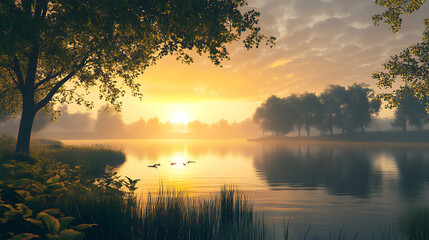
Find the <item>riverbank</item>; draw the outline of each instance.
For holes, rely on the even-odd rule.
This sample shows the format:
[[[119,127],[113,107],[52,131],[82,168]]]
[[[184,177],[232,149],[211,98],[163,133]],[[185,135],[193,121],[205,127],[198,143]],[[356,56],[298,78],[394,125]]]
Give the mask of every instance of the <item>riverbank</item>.
[[[41,141],[32,143],[31,155],[13,153],[14,138],[0,137],[0,239],[57,239],[61,240],[104,239],[250,239],[272,239],[263,218],[255,215],[253,205],[246,194],[235,187],[222,187],[219,192],[214,192],[209,199],[195,198],[188,197],[187,193],[172,189],[164,189],[161,185],[159,192],[144,199],[134,194],[138,180],[122,176],[106,165],[112,163],[121,164],[126,158],[122,152],[103,147],[76,147],[63,145],[59,142]]]
[[[410,131],[405,133],[401,131],[379,131],[360,133],[338,134],[334,135],[316,136],[303,136],[299,137],[295,136],[285,136],[277,137],[271,136],[252,139],[248,139],[248,141],[279,141],[302,142],[358,142],[381,143],[429,143],[429,130],[418,130],[414,131]]]

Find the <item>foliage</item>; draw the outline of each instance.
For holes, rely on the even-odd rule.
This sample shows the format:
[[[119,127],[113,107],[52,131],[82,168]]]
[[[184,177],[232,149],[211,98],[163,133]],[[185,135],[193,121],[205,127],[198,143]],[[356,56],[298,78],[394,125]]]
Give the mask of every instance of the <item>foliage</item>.
[[[300,101],[299,108],[302,109],[302,122],[307,132],[307,136],[310,136],[310,131],[311,127],[316,126],[318,126],[318,124],[321,118],[322,113],[323,115],[323,110],[322,105],[319,98],[313,93],[305,93],[300,96]]]
[[[372,19],[377,26],[379,25],[380,21],[384,21],[386,24],[390,25],[391,30],[396,33],[400,30],[402,23],[402,16],[400,15],[406,14],[408,15],[413,13],[418,10],[425,1],[426,0],[375,0],[376,4],[383,7],[389,8],[383,13],[374,15]]]
[[[344,108],[346,90],[343,86],[335,85],[330,85],[320,94],[320,100],[322,104],[324,113],[319,126],[322,130],[329,130],[332,136],[334,127],[342,126],[345,106]]]
[[[162,187],[157,195],[149,195],[146,199],[134,197],[139,179],[122,178],[110,167],[97,179],[82,173],[83,167],[73,167],[57,162],[50,157],[49,151],[58,152],[69,149],[56,143],[56,148],[39,146],[41,150],[33,151],[35,158],[22,154],[13,154],[10,146],[5,148],[6,144],[0,146],[1,153],[0,182],[0,239],[7,239],[83,239],[120,239],[265,239],[269,237],[262,219],[254,215],[252,205],[245,194],[234,187],[225,187],[208,199],[188,197],[185,193],[175,190],[164,190]],[[13,142],[13,139],[0,139],[0,143]]]
[[[41,239],[76,240],[83,239],[85,235],[82,230],[94,226],[91,224],[80,224],[75,226],[71,225],[74,219],[72,216],[66,216],[57,208],[40,209],[40,205],[46,205],[59,199],[63,199],[78,189],[86,188],[85,184],[78,178],[79,167],[69,168],[63,164],[37,160],[29,158],[24,163],[22,156],[12,154],[4,158],[0,167],[1,176],[0,181],[0,238],[15,239],[30,239],[34,238]]]
[[[82,173],[85,175],[95,177],[99,177],[103,175],[107,166],[118,167],[125,162],[125,156],[123,152],[115,150],[107,146],[100,145],[89,147],[79,147],[56,145],[49,145],[45,147],[38,146],[33,149],[34,154],[43,158],[69,165],[73,167],[77,166],[81,166]]]
[[[189,198],[186,193],[173,188],[164,189],[161,185],[159,192],[137,199],[125,199],[117,195],[94,191],[84,195],[77,193],[66,200],[58,203],[62,208],[67,209],[72,214],[78,216],[81,222],[95,221],[98,225],[96,229],[87,233],[88,238],[93,240],[104,239],[211,239],[271,239],[262,218],[255,216],[252,205],[245,194],[234,187],[225,187],[208,198]]]
[[[146,68],[153,65],[165,55],[175,55],[179,61],[192,63],[191,51],[201,55],[206,54],[216,66],[230,57],[226,45],[244,37],[243,44],[248,49],[259,46],[261,42],[273,46],[275,38],[262,35],[258,26],[259,12],[252,10],[243,12],[239,9],[247,4],[245,0],[211,1],[192,0],[186,1],[169,0],[133,1],[122,0],[112,1],[101,0],[93,1],[66,1],[54,0],[38,1],[1,1],[0,6],[0,90],[0,107],[6,116],[15,115],[22,109],[20,130],[18,136],[17,151],[28,152],[32,124],[36,112],[43,108],[52,112],[54,102],[67,103],[72,101],[91,107],[92,103],[84,98],[94,86],[99,88],[99,97],[119,110],[121,105],[118,99],[126,94],[128,88],[133,96],[141,97],[140,86],[135,80]]]
[[[373,78],[377,80],[379,88],[391,89],[395,87],[391,92],[387,93],[378,94],[377,98],[387,101],[387,107],[391,108],[396,107],[400,104],[400,96],[412,93],[422,102],[429,97],[429,85],[428,78],[429,70],[428,66],[429,62],[429,19],[425,19],[424,23],[426,27],[422,42],[414,44],[404,50],[398,55],[391,56],[389,60],[383,64],[385,72],[377,72],[373,74]],[[389,24],[393,32],[397,33],[401,27],[403,14],[411,14],[418,10],[425,1],[421,0],[377,0],[376,3],[381,6],[389,8],[384,12],[376,15],[372,18],[377,26],[380,21],[384,20],[386,24]],[[395,84],[398,77],[403,82],[397,89]],[[426,102],[426,111],[429,111],[429,106]]]
[[[393,123],[393,127],[394,126],[402,128],[403,132],[407,132],[407,126],[409,125],[414,126],[420,128],[425,123],[429,121],[428,115],[425,109],[427,99],[423,103],[411,93],[405,94],[407,95],[398,96],[398,102],[399,104],[395,111],[395,118]]]
[[[348,87],[347,92],[347,109],[345,129],[352,130],[357,128],[361,128],[362,132],[364,132],[364,127],[369,125],[372,119],[372,115],[378,114],[381,104],[379,100],[373,99],[374,93],[372,89],[368,88],[368,85],[364,84],[356,84],[356,83]]]
[[[345,130],[351,132],[359,127],[364,133],[364,127],[368,126],[372,120],[373,116],[377,114],[380,108],[380,101],[376,100],[370,100],[373,96],[373,91],[364,84],[353,84],[347,88],[337,85],[329,85],[318,97],[313,93],[306,93],[299,95],[292,95],[284,98],[280,98],[276,96],[271,96],[257,108],[253,116],[253,121],[261,126],[263,130],[272,132],[277,136],[284,135],[296,129],[300,137],[301,128],[305,128],[309,137],[310,135],[310,129],[313,127],[320,129],[322,133],[329,131],[332,136],[334,127],[341,129],[343,134]]]
[[[12,138],[1,137],[0,142],[5,144],[0,149],[0,226],[0,239],[30,239],[34,238],[41,239],[83,239],[88,229],[96,225],[91,218],[87,221],[92,224],[77,224],[83,222],[75,218],[80,214],[70,215],[70,209],[61,208],[62,204],[73,196],[81,197],[90,194],[95,194],[109,196],[115,196],[121,199],[134,199],[134,193],[137,188],[138,181],[129,178],[121,179],[116,173],[112,173],[112,168],[108,168],[109,172],[102,175],[101,179],[113,179],[121,184],[105,184],[101,186],[98,181],[84,172],[80,166],[70,166],[54,160],[49,156],[56,155],[48,152],[53,151],[58,154],[62,149],[71,150],[58,144],[44,146],[39,143],[34,145],[41,149],[35,152],[36,159],[24,154],[12,154]],[[90,149],[85,149],[80,154],[91,153]],[[69,161],[73,159],[73,155],[68,157]],[[104,168],[106,163],[98,165]],[[95,159],[102,162],[102,159]]]
[[[401,222],[400,229],[403,235],[408,239],[414,239],[418,240],[422,239],[429,239],[429,208],[416,208],[409,211],[408,215],[400,220]]]

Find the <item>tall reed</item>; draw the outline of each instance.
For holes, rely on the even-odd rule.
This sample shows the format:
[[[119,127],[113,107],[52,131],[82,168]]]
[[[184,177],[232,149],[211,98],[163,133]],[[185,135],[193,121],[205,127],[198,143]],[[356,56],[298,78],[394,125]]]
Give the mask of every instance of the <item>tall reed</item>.
[[[269,239],[270,236],[266,230],[263,218],[255,216],[252,205],[248,199],[246,194],[240,191],[235,187],[228,187],[224,186],[215,194],[208,198],[196,198],[190,197],[184,192],[176,190],[167,190],[162,187],[156,195],[149,194],[146,198],[136,198],[127,199],[118,194],[108,194],[94,191],[90,194],[76,194],[62,201],[54,204],[60,208],[69,214],[76,217],[79,222],[95,223],[99,225],[87,233],[88,239],[232,239]]]

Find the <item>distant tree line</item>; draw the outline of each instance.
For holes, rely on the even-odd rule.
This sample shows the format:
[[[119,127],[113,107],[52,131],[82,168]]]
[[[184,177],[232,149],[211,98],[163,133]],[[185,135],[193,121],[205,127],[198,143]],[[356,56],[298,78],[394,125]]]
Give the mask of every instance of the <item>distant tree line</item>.
[[[239,122],[230,122],[224,119],[212,123],[208,123],[197,120],[191,121],[185,124],[181,123],[162,122],[156,117],[145,119],[141,118],[136,121],[128,123],[124,122],[122,115],[111,108],[107,108],[103,106],[99,108],[94,118],[87,112],[77,112],[71,113],[65,104],[56,109],[59,113],[53,123],[50,115],[45,114],[41,111],[35,115],[34,130],[37,134],[36,137],[51,137],[64,139],[78,136],[82,138],[183,138],[248,138],[257,137],[260,131],[257,125],[249,118]],[[4,119],[0,117],[0,134],[16,135],[19,125],[19,119]]]
[[[420,129],[424,124],[429,122],[428,107],[429,102],[427,96],[422,96],[418,97],[410,91],[405,91],[401,92],[397,92],[395,97],[397,102],[394,120],[392,126],[401,128],[405,133],[410,125]]]
[[[342,133],[355,131],[358,129],[363,132],[380,110],[381,101],[373,99],[374,91],[364,84],[354,84],[346,88],[339,85],[330,85],[318,96],[314,93],[305,93],[298,95],[293,94],[287,97],[281,98],[274,95],[269,98],[257,108],[253,116],[253,121],[259,125],[264,132],[270,132],[276,136],[281,136],[297,130],[300,137],[303,129],[309,137],[311,128],[319,129],[322,135],[328,132],[332,135],[334,134],[334,128],[340,129]]]

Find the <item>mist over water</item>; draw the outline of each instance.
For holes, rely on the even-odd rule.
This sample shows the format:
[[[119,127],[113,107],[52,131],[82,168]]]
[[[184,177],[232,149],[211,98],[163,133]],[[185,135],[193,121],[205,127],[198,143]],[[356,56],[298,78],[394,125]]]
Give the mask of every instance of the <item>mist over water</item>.
[[[418,207],[429,207],[429,145],[408,144],[350,143],[330,143],[250,142],[243,140],[75,140],[63,142],[77,145],[106,144],[123,150],[127,157],[126,162],[117,169],[121,175],[141,180],[138,191],[142,196],[158,190],[161,181],[165,187],[172,186],[187,191],[192,196],[208,196],[225,184],[233,184],[248,192],[256,210],[264,214],[268,222],[277,226],[278,233],[282,232],[281,225],[290,218],[292,236],[302,236],[311,224],[310,237],[316,233],[321,239],[328,238],[330,232],[335,239],[343,225],[347,238],[351,238],[359,231],[359,240],[381,235],[380,231],[390,224],[398,224],[401,217],[407,214],[409,210]],[[147,167],[157,163],[162,164],[157,168]]]

